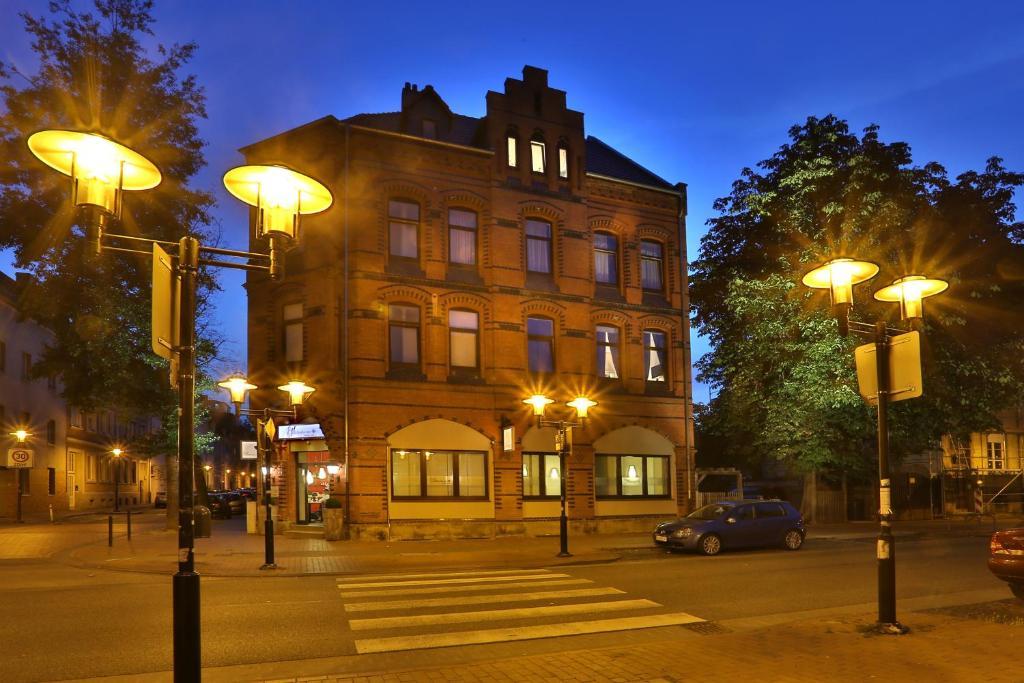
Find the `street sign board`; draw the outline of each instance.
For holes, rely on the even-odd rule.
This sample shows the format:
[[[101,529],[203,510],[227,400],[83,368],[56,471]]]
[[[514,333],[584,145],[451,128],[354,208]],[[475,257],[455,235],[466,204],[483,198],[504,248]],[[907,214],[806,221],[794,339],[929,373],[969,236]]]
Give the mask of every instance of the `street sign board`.
[[[257,443],[254,441],[241,441],[241,460],[257,460]]]
[[[276,426],[272,418],[267,420],[264,426],[264,431],[269,441],[273,441],[276,433]]]
[[[905,400],[922,396],[922,375],[920,349],[920,333],[915,331],[893,336],[889,342],[889,379],[890,389],[888,402]],[[860,396],[871,405],[876,405],[878,401],[878,390],[876,356],[876,345],[872,343],[856,347],[855,356]]]
[[[31,468],[33,464],[34,451],[28,448],[22,447],[14,447],[8,449],[4,466],[10,468]]]
[[[510,426],[504,426],[502,430],[503,450],[505,452],[513,452],[515,449],[515,443],[514,426],[508,425]]]
[[[154,353],[170,361],[175,355],[174,349],[179,345],[180,280],[176,273],[172,259],[158,244],[153,243],[152,270],[151,345]]]

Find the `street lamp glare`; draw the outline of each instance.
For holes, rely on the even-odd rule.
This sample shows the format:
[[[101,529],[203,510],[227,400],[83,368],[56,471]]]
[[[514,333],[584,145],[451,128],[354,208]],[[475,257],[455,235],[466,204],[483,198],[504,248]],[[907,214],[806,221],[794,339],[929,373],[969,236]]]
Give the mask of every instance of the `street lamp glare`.
[[[76,206],[94,206],[109,215],[119,215],[121,192],[151,189],[161,182],[161,172],[155,164],[137,152],[100,134],[65,130],[44,130],[31,135],[28,140],[29,149],[41,161],[61,173],[72,177],[74,202]]]
[[[289,398],[291,406],[296,406],[301,405],[307,396],[315,391],[315,389],[298,380],[291,380],[286,384],[278,387],[278,389],[289,394]]]
[[[26,430],[22,429],[18,429],[10,433],[10,436],[14,436],[18,443],[24,443],[31,434]]]
[[[111,450],[111,454],[115,457],[120,457],[124,451],[120,448],[116,447]]]
[[[246,165],[230,169],[224,176],[223,181],[228,191],[242,201],[257,208],[256,230],[258,238],[267,234],[279,235],[292,239],[297,237],[299,217],[304,214],[319,213],[329,208],[333,202],[333,196],[326,186],[312,178],[281,165]]]
[[[523,400],[523,403],[532,406],[534,416],[542,417],[547,405],[554,402],[553,400],[548,398],[542,394],[535,394]]]
[[[851,258],[835,258],[815,268],[803,276],[802,281],[804,285],[817,289],[829,289],[832,305],[852,305],[852,286],[870,279],[878,273],[880,267],[873,262],[856,260]]]
[[[246,393],[257,388],[256,386],[248,382],[245,376],[240,374],[236,374],[223,381],[218,383],[218,386],[229,392],[231,402],[238,406],[242,404],[245,400]]]
[[[588,410],[592,407],[596,406],[598,403],[584,396],[578,396],[571,401],[567,402],[567,406],[574,408],[579,419],[584,419],[588,417]]]
[[[889,285],[875,292],[873,297],[878,301],[899,303],[901,314],[903,320],[923,317],[923,299],[940,293],[946,290],[949,285],[945,280],[928,278],[922,275],[909,275],[895,280]]]

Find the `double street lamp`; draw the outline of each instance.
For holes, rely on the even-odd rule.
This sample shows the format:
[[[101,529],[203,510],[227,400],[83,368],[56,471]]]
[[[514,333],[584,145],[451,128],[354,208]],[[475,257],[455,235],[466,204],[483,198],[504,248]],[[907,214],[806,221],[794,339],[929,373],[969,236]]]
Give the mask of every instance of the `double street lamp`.
[[[258,388],[242,375],[236,374],[217,384],[229,393],[231,402],[234,404],[236,416],[246,415],[257,417],[256,431],[258,450],[263,456],[261,471],[264,477],[263,489],[265,512],[264,517],[265,561],[260,570],[276,569],[273,521],[271,513],[271,449],[271,435],[266,433],[267,426],[272,424],[272,418],[276,415],[297,418],[298,408],[315,389],[298,380],[293,380],[277,388],[289,395],[290,410],[280,410],[267,407],[261,410],[242,408],[247,393]]]
[[[811,288],[828,289],[834,314],[839,324],[840,333],[845,337],[849,331],[874,340],[877,390],[877,435],[880,531],[876,549],[878,580],[878,629],[884,633],[903,633],[907,630],[896,620],[895,543],[892,531],[891,487],[889,457],[888,403],[893,392],[890,380],[890,351],[892,347],[890,332],[904,332],[890,328],[881,319],[873,325],[848,320],[853,301],[853,286],[872,278],[880,271],[877,263],[837,257],[803,275],[802,283]],[[923,299],[943,292],[948,286],[947,281],[909,274],[874,292],[877,301],[899,303],[902,320],[914,321],[923,318]]]
[[[567,459],[571,446],[571,433],[573,428],[583,426],[590,408],[597,405],[595,401],[581,395],[566,403],[567,407],[574,408],[576,420],[551,420],[544,417],[546,407],[554,401],[542,394],[533,394],[522,402],[531,406],[538,428],[551,427],[556,429],[555,446],[559,456],[560,514],[560,550],[557,557],[571,557],[568,546],[567,491]]]
[[[203,246],[195,236],[185,235],[177,243],[108,232],[110,225],[121,217],[124,192],[155,188],[163,179],[159,168],[143,155],[99,133],[63,130],[44,130],[28,137],[28,149],[43,163],[71,178],[71,199],[92,251],[97,255],[106,250],[156,256],[166,249],[173,253],[173,270],[179,293],[176,323],[178,338],[173,345],[154,338],[154,346],[168,346],[165,358],[177,357],[178,413],[179,504],[178,569],[173,581],[174,672],[176,681],[201,681],[199,575],[195,572],[193,491],[195,472],[194,433],[196,292],[199,266],[212,266],[267,272],[273,280],[283,277],[285,251],[297,241],[301,215],[323,212],[334,202],[330,191],[318,181],[280,165],[241,166],[225,173],[224,184],[230,193],[256,209],[256,239],[266,238],[269,244],[268,254]],[[154,312],[171,306],[173,301],[154,302]],[[214,255],[238,260],[216,260]],[[131,248],[146,244],[148,249]]]

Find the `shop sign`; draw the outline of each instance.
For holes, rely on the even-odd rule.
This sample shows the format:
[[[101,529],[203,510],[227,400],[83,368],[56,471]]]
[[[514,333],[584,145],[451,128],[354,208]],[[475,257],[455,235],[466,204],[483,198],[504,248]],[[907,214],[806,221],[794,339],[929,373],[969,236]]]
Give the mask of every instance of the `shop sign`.
[[[8,449],[5,463],[5,467],[12,468],[31,468],[33,464],[33,460],[34,452],[30,449],[22,447],[16,447]]]
[[[257,445],[255,441],[241,441],[241,460],[258,460],[257,451]]]
[[[290,424],[288,425],[281,425],[278,429],[278,440],[305,439],[325,439],[325,436],[321,428],[320,424]]]

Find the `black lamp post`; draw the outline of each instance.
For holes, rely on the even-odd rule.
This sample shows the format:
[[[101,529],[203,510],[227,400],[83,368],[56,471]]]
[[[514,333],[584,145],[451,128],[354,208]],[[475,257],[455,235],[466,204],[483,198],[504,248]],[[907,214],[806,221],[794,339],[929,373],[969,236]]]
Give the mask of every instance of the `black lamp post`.
[[[276,280],[283,276],[283,254],[297,239],[300,215],[325,211],[334,201],[328,189],[318,182],[283,166],[243,166],[228,171],[223,180],[230,193],[256,208],[256,238],[268,238],[269,254],[202,246],[197,238],[185,235],[177,243],[106,232],[111,222],[120,219],[124,191],[150,190],[162,181],[161,171],[149,159],[101,134],[66,130],[44,130],[31,135],[27,142],[31,152],[45,164],[72,178],[72,202],[95,255],[105,250],[153,256],[158,247],[174,252],[174,274],[178,282],[179,297],[177,323],[179,339],[169,352],[177,358],[177,374],[171,378],[177,383],[179,400],[178,442],[179,498],[178,571],[173,578],[174,679],[178,683],[201,681],[201,659],[199,574],[195,570],[193,489],[195,482],[194,421],[196,296],[197,278],[200,265],[266,272]],[[173,302],[154,302],[154,311],[166,308]],[[211,255],[240,259],[234,261],[214,260]],[[145,244],[149,249],[131,248]]]
[[[888,405],[892,391],[890,384],[890,366],[891,332],[904,332],[890,328],[881,320],[872,325],[849,320],[848,315],[852,305],[852,286],[874,278],[880,268],[874,263],[838,257],[808,272],[801,281],[810,288],[829,289],[834,314],[838,321],[841,334],[845,336],[851,331],[872,340],[875,346],[877,397],[877,440],[879,491],[879,514],[880,528],[876,549],[878,580],[878,630],[883,633],[894,634],[906,633],[906,628],[899,623],[896,616],[895,541],[892,532],[891,481],[889,455]],[[898,279],[875,293],[874,298],[880,301],[899,303],[902,320],[920,319],[923,315],[923,298],[942,292],[948,287],[948,282],[912,275]]]
[[[123,452],[121,448],[115,448],[111,450],[114,466],[115,501],[114,512],[119,512],[119,483],[121,476],[121,462],[120,457]]]
[[[590,408],[598,404],[584,396],[578,396],[566,404],[576,410],[576,420],[551,420],[544,418],[545,407],[554,401],[541,394],[535,394],[522,401],[532,407],[538,428],[545,427],[552,427],[556,429],[556,449],[559,455],[560,469],[559,473],[560,491],[560,550],[557,557],[571,557],[568,546],[567,489],[567,457],[570,451],[570,440],[571,430],[575,427],[582,427]]]
[[[15,468],[15,475],[16,514],[16,523],[23,523],[22,505],[21,468]],[[9,434],[13,437],[18,444],[22,444],[26,443],[27,439],[32,436],[25,428],[19,428]]]

